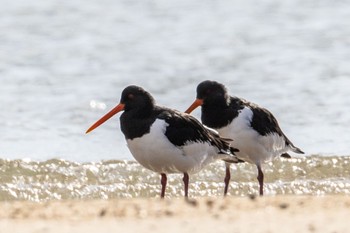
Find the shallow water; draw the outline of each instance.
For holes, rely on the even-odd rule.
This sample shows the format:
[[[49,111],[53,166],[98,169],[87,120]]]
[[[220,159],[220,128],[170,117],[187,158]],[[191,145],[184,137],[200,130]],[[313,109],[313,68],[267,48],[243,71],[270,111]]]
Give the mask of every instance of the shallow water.
[[[142,197],[159,197],[160,187],[160,176],[143,168],[135,162],[111,160],[95,163],[80,163],[54,159],[40,162],[21,160],[0,160],[0,201],[17,200],[43,201],[50,200],[81,199],[100,199]],[[266,164],[264,168],[266,181],[265,188],[266,195],[290,194],[305,195],[350,194],[350,157],[344,156],[337,157],[309,156],[308,157],[289,159],[277,159],[272,163]],[[216,162],[197,174],[190,176],[190,185],[189,192],[191,197],[210,196],[216,196],[221,197],[223,193],[223,180],[225,171],[223,162]],[[238,196],[256,195],[258,191],[258,185],[256,179],[256,168],[249,164],[231,165],[232,177],[229,195]],[[168,175],[168,185],[166,191],[166,197],[181,197],[183,193],[182,174]]]

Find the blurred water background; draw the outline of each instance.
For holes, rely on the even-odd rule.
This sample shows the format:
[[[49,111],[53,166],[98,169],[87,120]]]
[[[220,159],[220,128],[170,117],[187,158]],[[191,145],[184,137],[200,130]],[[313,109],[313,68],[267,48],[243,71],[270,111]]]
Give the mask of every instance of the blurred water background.
[[[349,155],[350,129],[350,65],[350,1],[310,0],[306,1],[250,0],[219,1],[207,0],[182,0],[178,1],[160,0],[126,0],[73,1],[45,0],[30,1],[20,0],[10,1],[0,0],[0,104],[1,108],[0,155],[4,159],[27,158],[38,160],[58,158],[76,161],[96,161],[108,159],[132,159],[119,128],[119,117],[114,118],[91,134],[84,135],[85,130],[97,119],[118,103],[122,89],[131,83],[142,86],[153,94],[159,104],[184,111],[195,98],[195,88],[200,81],[208,79],[217,80],[227,85],[231,93],[257,103],[271,110],[280,122],[282,128],[295,144],[310,154],[333,155]],[[194,114],[199,117],[198,109]]]
[[[281,159],[266,165],[267,194],[321,194],[336,193],[349,194],[350,98],[350,3],[345,0],[221,0],[112,0],[70,1],[48,0],[27,1],[23,0],[0,0],[0,200],[22,199],[31,200],[157,196],[159,191],[159,176],[135,164],[119,128],[119,116],[115,117],[87,136],[85,130],[119,102],[121,91],[129,84],[140,85],[153,94],[159,104],[184,111],[194,99],[197,84],[208,78],[226,84],[232,95],[243,97],[271,110],[290,139],[307,153],[307,157],[288,160]],[[217,163],[192,178],[191,195],[222,195],[223,165]],[[234,175],[230,195],[244,195],[257,192],[256,169],[247,163],[232,167]],[[180,177],[170,177],[169,194],[175,196],[181,196],[182,185]],[[197,109],[193,114],[199,118],[200,113]]]

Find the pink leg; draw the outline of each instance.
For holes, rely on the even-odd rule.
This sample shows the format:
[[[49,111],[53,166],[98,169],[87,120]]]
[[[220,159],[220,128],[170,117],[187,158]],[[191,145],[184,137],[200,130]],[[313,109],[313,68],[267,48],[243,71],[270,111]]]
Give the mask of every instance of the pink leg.
[[[189,177],[188,173],[184,173],[183,181],[184,183],[185,197],[186,198],[188,198],[188,191],[189,181]]]
[[[224,196],[226,196],[228,191],[229,184],[231,176],[230,171],[230,164],[228,163],[224,164],[226,165],[226,173],[224,181],[225,185],[224,192]]]
[[[259,183],[259,192],[260,196],[263,196],[263,187],[264,179],[264,175],[263,173],[260,165],[257,165],[258,170],[258,174],[257,178]]]
[[[167,178],[166,174],[162,173],[161,174],[161,186],[162,184],[161,193],[161,198],[164,198],[165,194],[165,191],[167,182]]]

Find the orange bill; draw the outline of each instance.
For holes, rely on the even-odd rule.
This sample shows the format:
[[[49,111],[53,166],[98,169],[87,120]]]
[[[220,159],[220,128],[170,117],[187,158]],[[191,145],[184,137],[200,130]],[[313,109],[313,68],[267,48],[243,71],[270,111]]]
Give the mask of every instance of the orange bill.
[[[85,132],[88,133],[90,132],[102,124],[116,114],[121,111],[124,110],[124,106],[126,105],[119,103],[121,104],[119,104],[109,112],[96,122]]]
[[[196,99],[192,104],[185,112],[186,113],[190,114],[188,113],[190,113],[199,106],[201,106],[203,104],[203,100],[201,99]]]

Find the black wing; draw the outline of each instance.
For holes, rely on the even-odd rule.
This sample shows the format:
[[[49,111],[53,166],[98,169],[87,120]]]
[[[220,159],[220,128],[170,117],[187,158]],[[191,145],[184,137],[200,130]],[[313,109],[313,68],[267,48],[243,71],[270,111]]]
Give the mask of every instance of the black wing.
[[[168,109],[164,109],[158,116],[157,118],[165,120],[168,125],[165,134],[168,139],[172,143],[177,146],[182,146],[189,142],[207,142],[214,146],[218,148],[220,152],[227,154],[234,153],[235,149],[231,149],[230,145],[231,139],[221,138],[213,129],[208,129],[201,124],[196,118],[188,114],[183,113],[176,111]]]
[[[281,130],[277,121],[273,115],[268,110],[251,104],[250,106],[249,106],[253,113],[253,117],[251,123],[251,127],[256,130],[259,134],[264,136],[272,133],[276,133],[281,136],[283,136],[283,132]]]
[[[304,154],[302,153],[305,153],[298,148],[293,145],[293,144],[282,131],[276,119],[271,112],[264,108],[259,107],[253,104],[249,104],[249,106],[253,113],[253,117],[251,123],[251,127],[256,130],[259,134],[264,136],[272,133],[276,133],[280,136],[284,138],[285,141],[287,146],[290,146],[292,150],[296,153]]]

